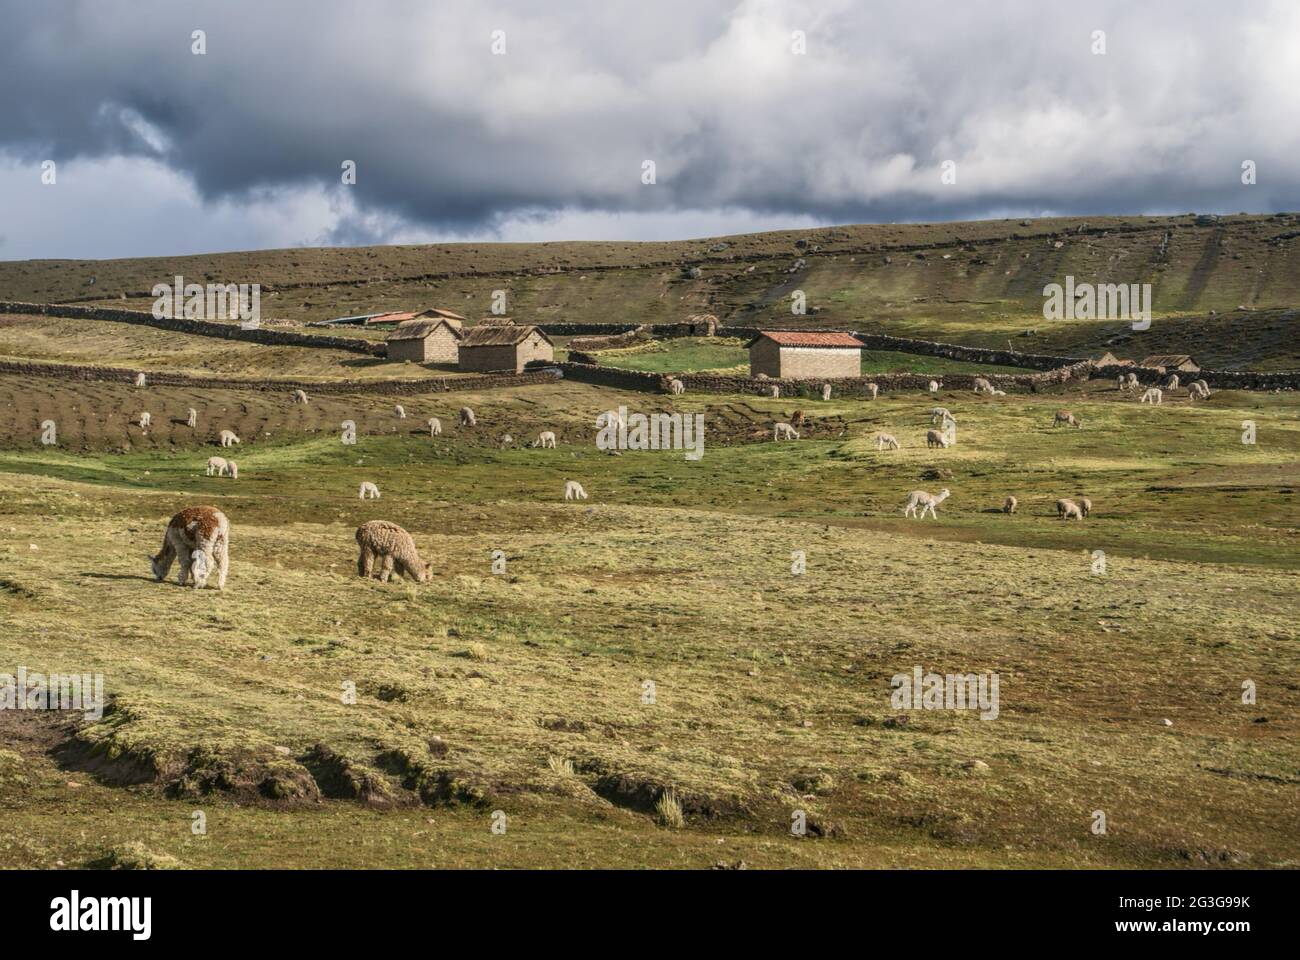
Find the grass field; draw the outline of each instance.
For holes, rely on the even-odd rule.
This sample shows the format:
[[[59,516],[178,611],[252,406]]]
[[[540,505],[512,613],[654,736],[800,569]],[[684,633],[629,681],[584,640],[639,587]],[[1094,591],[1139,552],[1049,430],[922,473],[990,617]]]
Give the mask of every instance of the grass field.
[[[916,392],[826,403],[688,394],[674,399],[562,382],[505,392],[404,398],[407,422],[376,397],[328,397],[301,408],[273,394],[0,379],[0,668],[101,673],[114,706],[98,723],[0,710],[0,866],[75,866],[120,861],[182,866],[802,866],[1293,867],[1300,865],[1297,608],[1300,579],[1300,403],[1293,394],[1218,393],[1203,405],[1176,398],[1153,410],[1102,382],[997,398],[940,394],[959,421],[955,448],[925,449],[932,397]],[[232,570],[226,591],[187,591],[147,576],[168,516],[196,502],[218,505],[232,520]],[[615,406],[705,414],[706,450],[698,463],[668,451],[608,455],[593,446],[595,414]],[[890,678],[913,669],[1000,675],[998,718],[957,710],[893,710]],[[365,519],[388,518],[408,528],[435,572],[429,584],[358,580],[353,530]],[[217,428],[240,432],[239,481],[203,475]],[[902,518],[907,491],[951,489],[936,522]],[[771,443],[769,425],[802,405],[810,420],[799,443]],[[1056,498],[1087,493],[1095,512],[1083,523],[1056,520]],[[654,808],[667,790],[679,799],[685,825],[675,829]],[[677,362],[712,364],[714,344],[681,344]],[[1052,413],[1064,406],[1083,418],[1083,430],[1052,429]],[[479,413],[477,429],[456,428],[452,413],[465,402]],[[556,451],[522,447],[543,428],[559,434]],[[591,500],[563,503],[564,480],[581,479]],[[145,434],[127,423],[137,409],[153,409],[156,429]],[[877,454],[869,437],[894,432],[904,449]],[[60,424],[57,448],[37,442],[45,418]],[[358,423],[356,446],[337,442],[342,419]],[[196,431],[171,421],[191,405],[201,412]],[[432,440],[417,425],[440,415],[447,432]],[[377,482],[382,500],[357,500],[361,480]],[[1240,443],[1243,419],[1257,423],[1257,443]],[[1012,517],[997,511],[1007,493],[1022,504]],[[799,810],[811,827],[802,838],[789,829]],[[206,814],[207,835],[191,832],[194,811]],[[792,551],[804,552],[806,573],[792,574]]]

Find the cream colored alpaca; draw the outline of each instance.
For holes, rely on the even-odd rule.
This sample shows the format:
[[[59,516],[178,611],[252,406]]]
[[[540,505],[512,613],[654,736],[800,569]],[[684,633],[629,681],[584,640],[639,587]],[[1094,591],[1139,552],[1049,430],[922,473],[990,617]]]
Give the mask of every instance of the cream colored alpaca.
[[[1092,507],[1091,499],[1085,496],[1080,496],[1077,501],[1082,517],[1087,518],[1090,514]]]
[[[1014,496],[1007,496],[1004,501],[1003,508],[1003,512],[1007,514],[1014,514],[1018,505],[1018,499]]]
[[[1143,394],[1140,399],[1140,403],[1150,403],[1154,405],[1158,405],[1162,403],[1163,391],[1157,387],[1149,387]]]
[[[459,422],[461,426],[472,427],[476,426],[476,418],[473,410],[468,407],[462,407],[459,412]]]
[[[292,393],[292,402],[296,404],[309,404],[308,396],[304,390],[300,389],[295,389]]]
[[[1171,374],[1164,385],[1164,389],[1170,391],[1176,390],[1178,387],[1180,382],[1177,374]]]
[[[442,432],[442,427],[440,419],[433,417],[426,422],[430,429],[431,437],[441,436]]]
[[[774,441],[778,441],[783,439],[790,440],[797,440],[801,437],[791,424],[783,422],[776,422],[774,425]]]
[[[981,377],[975,377],[973,384],[974,393],[985,393],[992,394],[994,389],[991,383],[988,379]]]
[[[208,459],[207,464],[206,475],[211,476],[215,474],[219,476],[224,476],[230,464],[225,458],[214,456]]]
[[[779,398],[781,394],[779,385],[773,385],[770,389],[770,396],[773,398]]]
[[[886,449],[900,449],[899,441],[892,435],[887,433],[881,432],[876,435],[876,449],[879,451]]]
[[[1059,426],[1063,423],[1069,426],[1081,429],[1081,421],[1068,411],[1061,410],[1056,413],[1054,418],[1053,427]]]
[[[144,387],[146,384],[146,375],[142,372],[138,372],[135,378],[134,385],[137,387]]]
[[[950,421],[955,423],[955,417],[951,414],[947,408],[937,407],[931,410],[931,418],[932,425],[938,424],[942,421]]]
[[[1197,385],[1205,398],[1210,397],[1210,389],[1208,383],[1205,379],[1198,379],[1192,382]]]
[[[499,440],[499,448],[504,449],[512,445],[514,441],[512,436],[507,433],[502,436]]]
[[[876,399],[878,394],[879,388],[875,382],[866,384],[866,389],[871,399]]]
[[[1126,390],[1127,386],[1127,380],[1124,374],[1120,374],[1117,379],[1117,388],[1120,392]]]
[[[195,408],[188,408],[188,415],[186,425],[191,428],[195,428],[197,424],[197,412]]]
[[[394,412],[398,419],[406,419],[406,413],[403,406],[401,404],[397,404],[394,408]]]
[[[685,387],[684,382],[679,379],[671,376],[668,381],[670,393],[674,395],[682,395],[685,391]]]
[[[1138,389],[1139,385],[1139,380],[1136,373],[1129,372],[1126,376],[1127,389],[1132,390]]]
[[[935,380],[931,380],[928,386],[929,392],[934,393],[938,392],[941,387],[941,383]]]
[[[1194,381],[1188,384],[1187,388],[1190,402],[1200,399],[1208,399],[1209,395],[1208,389],[1201,386],[1201,382]]]
[[[996,388],[991,390],[991,395],[996,396],[1006,396],[1006,391]]]
[[[933,430],[928,430],[926,436],[927,448],[936,448],[934,447],[946,448],[950,446],[950,441],[944,434],[939,431]]]
[[[143,412],[139,415],[138,424],[142,430],[151,426],[151,414],[148,412]]]
[[[555,449],[556,445],[556,436],[554,432],[550,431],[544,431],[539,434],[537,439],[531,446],[536,447]]]
[[[822,386],[822,401],[830,401],[832,394],[832,385],[828,383]]]
[[[359,493],[359,498],[363,500],[368,499],[379,499],[381,495],[377,487],[373,482],[365,481],[360,484]]]
[[[195,590],[205,586],[213,569],[218,571],[217,589],[224,589],[228,573],[229,523],[225,515],[214,507],[200,506],[183,509],[170,519],[160,552],[151,558],[151,569],[155,579],[161,582],[167,575],[174,560],[179,561],[178,584],[184,587],[189,578]]]
[[[583,500],[589,497],[580,483],[571,480],[566,482],[564,490],[564,500]]]
[[[918,519],[923,519],[928,509],[933,519],[937,519],[936,506],[950,496],[950,492],[946,487],[937,495],[932,495],[925,491],[915,490],[910,493],[904,512],[905,517],[911,515]],[[919,516],[917,516],[917,506],[921,507]]]
[[[389,521],[371,520],[358,527],[355,538],[359,548],[358,575],[364,578],[372,578],[376,559],[380,561],[379,579],[386,584],[394,573],[419,582],[426,582],[430,575],[429,567],[422,561],[412,538],[402,527]]]
[[[238,479],[238,466],[236,462],[232,460],[227,461],[229,474],[232,479]]]
[[[1080,507],[1073,500],[1067,499],[1058,499],[1056,506],[1059,519],[1082,519],[1082,515]]]
[[[219,433],[220,446],[227,447],[240,444],[240,439],[233,431],[227,430],[221,430]]]

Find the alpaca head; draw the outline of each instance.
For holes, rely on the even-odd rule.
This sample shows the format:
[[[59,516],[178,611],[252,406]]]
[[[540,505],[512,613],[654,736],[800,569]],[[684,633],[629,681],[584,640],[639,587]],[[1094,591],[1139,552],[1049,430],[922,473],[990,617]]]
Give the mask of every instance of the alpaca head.
[[[148,558],[150,559],[151,572],[155,579],[160,582],[165,578],[167,570],[163,568],[160,555],[152,555]]]
[[[936,499],[941,501],[947,499],[950,495],[950,489],[944,488],[938,495]]]

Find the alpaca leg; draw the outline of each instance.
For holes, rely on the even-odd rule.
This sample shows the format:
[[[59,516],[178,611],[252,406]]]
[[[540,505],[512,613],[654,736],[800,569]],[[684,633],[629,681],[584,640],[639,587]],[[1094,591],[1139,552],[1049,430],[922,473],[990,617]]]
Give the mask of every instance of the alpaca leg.
[[[394,557],[390,554],[384,554],[382,560],[380,579],[382,583],[388,583],[393,574],[394,566]]]
[[[358,561],[358,575],[364,578],[368,579],[372,576],[375,557],[375,553],[365,546],[361,546]]]
[[[219,541],[217,545],[218,573],[218,589],[223,591],[227,579],[229,562],[229,547],[228,540],[224,539]]]
[[[186,586],[190,571],[192,556],[192,551],[187,548],[183,547],[177,549],[176,554],[177,560],[179,564],[178,579],[178,583],[181,587]]]

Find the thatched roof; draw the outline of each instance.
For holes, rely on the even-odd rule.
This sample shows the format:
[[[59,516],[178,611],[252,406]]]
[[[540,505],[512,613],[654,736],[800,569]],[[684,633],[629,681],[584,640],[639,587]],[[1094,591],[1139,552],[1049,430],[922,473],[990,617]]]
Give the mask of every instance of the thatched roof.
[[[446,319],[413,319],[401,322],[386,338],[387,342],[422,339],[427,337],[444,325],[458,339],[464,336],[458,324]]]
[[[767,338],[782,346],[799,347],[851,348],[862,348],[863,344],[856,338],[847,332],[825,331],[760,331],[758,336],[746,346],[751,346],[760,339]]]
[[[483,324],[469,330],[460,345],[462,349],[480,347],[512,346],[521,343],[535,332],[548,342],[553,343],[545,333],[535,326],[529,325],[505,325]]]
[[[1175,367],[1190,362],[1195,363],[1189,355],[1153,355],[1147,357],[1141,362],[1141,366],[1146,367]]]

